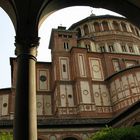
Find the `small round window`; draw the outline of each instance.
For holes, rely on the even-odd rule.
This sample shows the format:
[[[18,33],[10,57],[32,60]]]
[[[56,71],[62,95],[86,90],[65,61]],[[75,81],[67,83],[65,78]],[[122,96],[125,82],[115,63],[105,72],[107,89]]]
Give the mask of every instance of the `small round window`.
[[[83,94],[86,95],[90,94],[89,93],[88,90],[83,90]]]
[[[5,103],[4,102],[3,107],[7,107],[7,103]]]
[[[45,77],[47,76],[41,75],[40,78],[41,81],[44,82],[45,82],[47,78]]]

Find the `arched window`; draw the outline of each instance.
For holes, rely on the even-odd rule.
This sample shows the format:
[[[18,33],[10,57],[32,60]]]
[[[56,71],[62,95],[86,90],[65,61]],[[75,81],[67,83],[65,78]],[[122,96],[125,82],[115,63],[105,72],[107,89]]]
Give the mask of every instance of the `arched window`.
[[[121,21],[121,25],[124,32],[127,32],[126,24],[122,22]]]
[[[114,30],[119,31],[120,31],[120,29],[119,24],[115,21],[113,21],[113,24]]]
[[[105,46],[103,45],[101,45],[100,48],[100,52],[106,52]]]
[[[104,31],[108,31],[109,29],[108,22],[107,21],[103,21],[102,23]]]
[[[88,51],[91,51],[91,47],[90,44],[85,44],[85,48],[86,47]]]
[[[88,35],[89,33],[88,25],[86,23],[84,26],[84,31],[85,35]]]
[[[129,50],[130,53],[134,53],[134,49],[133,46],[130,45],[128,46]]]
[[[115,50],[113,44],[109,44],[111,45],[108,45],[109,52],[115,52]]]
[[[100,32],[100,26],[98,22],[94,22],[95,33],[96,32]]]
[[[68,42],[64,42],[64,49],[67,50],[69,49],[69,46]]]
[[[122,44],[121,46],[122,52],[127,52],[127,50],[126,45]]]
[[[66,66],[67,65],[63,64],[63,72],[66,72]]]
[[[81,29],[79,28],[76,29],[77,33],[77,37],[80,38],[81,36]]]

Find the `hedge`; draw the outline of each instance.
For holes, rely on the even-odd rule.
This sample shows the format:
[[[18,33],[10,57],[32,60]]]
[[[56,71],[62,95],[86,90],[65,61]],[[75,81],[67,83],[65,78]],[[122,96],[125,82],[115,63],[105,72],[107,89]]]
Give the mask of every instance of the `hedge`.
[[[89,140],[140,140],[140,125],[138,126],[131,127],[117,128],[107,127],[93,134]]]
[[[9,132],[0,132],[0,140],[13,140],[13,134]]]

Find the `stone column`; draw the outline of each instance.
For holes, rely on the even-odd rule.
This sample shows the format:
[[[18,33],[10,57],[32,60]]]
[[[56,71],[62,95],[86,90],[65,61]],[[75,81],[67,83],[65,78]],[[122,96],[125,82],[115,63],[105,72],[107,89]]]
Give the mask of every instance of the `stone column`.
[[[14,140],[37,140],[37,124],[36,105],[36,60],[38,41],[40,39],[36,38],[38,39],[31,41],[21,41],[16,38],[16,42],[15,44],[16,48],[17,62],[17,70],[16,89],[15,109],[14,128]]]

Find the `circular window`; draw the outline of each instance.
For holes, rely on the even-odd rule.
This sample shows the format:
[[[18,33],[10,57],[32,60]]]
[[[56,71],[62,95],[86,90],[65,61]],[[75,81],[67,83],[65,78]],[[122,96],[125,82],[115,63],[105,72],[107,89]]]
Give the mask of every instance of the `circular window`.
[[[103,97],[107,97],[107,93],[105,92],[102,93]]]
[[[64,99],[65,97],[64,93],[63,95],[62,93],[61,98]]]
[[[40,79],[43,83],[44,82],[46,81],[46,76],[42,75],[41,74]]]
[[[87,95],[89,93],[88,90],[84,90],[83,93],[85,95]]]
[[[3,107],[7,107],[7,103],[5,103],[4,102]]]
[[[93,65],[93,71],[98,72],[100,71],[100,69],[98,65]]]
[[[48,104],[46,101],[46,106],[49,107],[51,106],[49,102]]]
[[[98,97],[99,97],[99,93],[97,92],[95,92],[95,96]]]
[[[42,103],[41,102],[37,102],[37,106],[39,109],[42,105]]]

